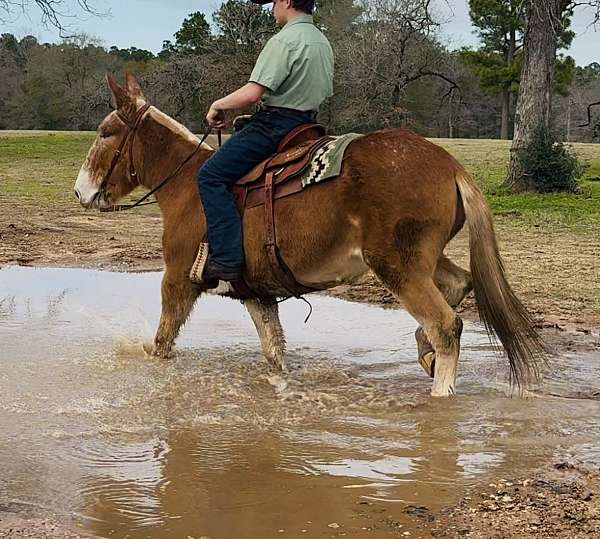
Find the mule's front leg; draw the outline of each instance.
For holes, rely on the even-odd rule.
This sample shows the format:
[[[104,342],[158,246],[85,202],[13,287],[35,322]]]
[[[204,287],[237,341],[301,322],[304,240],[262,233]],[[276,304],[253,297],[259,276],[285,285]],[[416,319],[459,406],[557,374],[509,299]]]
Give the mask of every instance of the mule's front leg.
[[[153,355],[163,358],[168,357],[171,353],[174,342],[183,326],[190,314],[196,300],[201,293],[189,280],[187,276],[183,274],[173,275],[167,271],[162,282],[162,311],[159,326],[155,337]]]
[[[275,303],[271,305],[261,303],[256,300],[246,300],[245,305],[256,327],[261,342],[263,353],[267,361],[276,370],[281,372],[284,368],[285,338],[283,330],[280,322],[278,305]]]

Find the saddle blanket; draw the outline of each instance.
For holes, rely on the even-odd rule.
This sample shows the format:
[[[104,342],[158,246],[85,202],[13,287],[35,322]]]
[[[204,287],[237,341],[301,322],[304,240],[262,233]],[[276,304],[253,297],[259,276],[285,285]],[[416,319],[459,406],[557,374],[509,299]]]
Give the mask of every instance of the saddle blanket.
[[[311,185],[340,175],[346,149],[350,143],[364,135],[354,133],[350,133],[341,136],[335,137],[316,151],[310,166],[303,174],[301,180],[303,189]]]

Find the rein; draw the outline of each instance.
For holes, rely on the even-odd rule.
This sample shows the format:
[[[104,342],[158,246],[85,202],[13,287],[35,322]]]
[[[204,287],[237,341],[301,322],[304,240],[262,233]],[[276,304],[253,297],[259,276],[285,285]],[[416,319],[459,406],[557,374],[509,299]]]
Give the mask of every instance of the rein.
[[[129,177],[139,185],[142,185],[135,167],[133,157],[133,143],[139,126],[146,112],[150,109],[151,105],[145,104],[136,114],[132,123],[118,112],[117,113],[120,120],[127,125],[128,130],[115,153],[109,169],[101,184],[98,196],[102,196],[116,167],[123,152],[125,146],[129,140]],[[158,185],[136,202],[133,204],[126,204],[114,205],[109,208],[101,208],[99,212],[103,213],[127,211],[138,207],[156,204],[156,200],[148,202],[144,202],[178,175],[183,168],[198,152],[212,131],[212,129],[209,125],[202,138],[196,147],[180,164],[171,174],[161,181]],[[220,148],[222,139],[221,129],[218,132],[218,142]]]

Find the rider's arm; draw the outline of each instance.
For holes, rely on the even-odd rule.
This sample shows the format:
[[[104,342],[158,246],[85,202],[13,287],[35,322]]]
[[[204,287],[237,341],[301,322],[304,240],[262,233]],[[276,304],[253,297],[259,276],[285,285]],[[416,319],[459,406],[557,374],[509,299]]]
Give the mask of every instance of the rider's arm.
[[[249,81],[245,86],[223,98],[216,101],[211,107],[207,115],[207,120],[212,127],[221,128],[225,126],[223,111],[227,110],[244,108],[259,102],[267,90],[275,92],[286,79],[290,73],[292,64],[291,51],[288,45],[275,35],[267,43],[260,55],[250,77]]]
[[[222,111],[236,109],[240,109],[255,104],[261,99],[267,88],[259,84],[250,81],[248,84],[225,97],[214,102],[211,106],[206,117],[209,124],[214,127],[220,129],[225,127],[224,115]]]
[[[212,106],[219,110],[224,110],[241,109],[257,103],[261,99],[267,88],[259,84],[253,82],[249,82],[244,86],[225,97],[216,101]]]

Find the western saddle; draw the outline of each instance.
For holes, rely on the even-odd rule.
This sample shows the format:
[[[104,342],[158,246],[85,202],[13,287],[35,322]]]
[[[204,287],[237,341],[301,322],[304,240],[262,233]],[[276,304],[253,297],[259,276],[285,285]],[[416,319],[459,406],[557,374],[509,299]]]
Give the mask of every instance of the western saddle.
[[[299,283],[281,256],[277,243],[274,206],[274,200],[294,194],[302,190],[302,175],[311,166],[312,160],[317,150],[333,139],[326,135],[324,127],[318,124],[309,123],[300,126],[292,131],[281,141],[276,154],[257,165],[234,185],[231,189],[242,217],[246,209],[264,205],[265,229],[265,245],[271,267],[277,279],[290,296],[299,297],[307,293],[316,291],[316,288]]]

